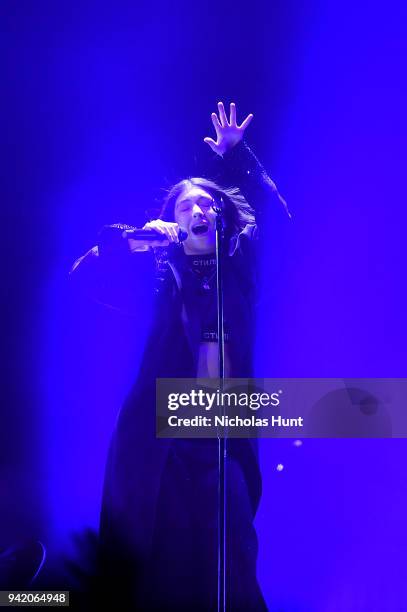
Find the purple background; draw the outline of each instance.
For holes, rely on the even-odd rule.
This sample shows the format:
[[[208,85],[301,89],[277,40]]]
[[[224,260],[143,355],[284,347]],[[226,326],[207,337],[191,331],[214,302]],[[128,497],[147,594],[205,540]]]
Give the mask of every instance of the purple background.
[[[51,552],[72,547],[72,534],[97,525],[105,455],[116,414],[137,370],[145,331],[143,307],[137,322],[93,304],[73,293],[66,276],[73,260],[93,245],[101,224],[112,222],[144,223],[144,212],[170,183],[197,171],[211,155],[202,138],[213,133],[209,117],[218,100],[237,102],[239,117],[255,113],[247,138],[279,186],[294,215],[291,231],[280,235],[277,228],[267,229],[280,257],[265,266],[266,285],[261,313],[257,376],[405,377],[406,340],[405,237],[406,44],[404,3],[306,2],[238,3],[56,2],[40,1],[2,2],[2,82],[3,190],[3,345],[5,349],[1,437],[1,547],[24,538],[40,537]],[[407,595],[403,591],[407,566],[405,440],[305,440],[301,447],[288,440],[262,441],[264,493],[256,523],[260,540],[259,577],[271,611],[398,610],[407,608]]]

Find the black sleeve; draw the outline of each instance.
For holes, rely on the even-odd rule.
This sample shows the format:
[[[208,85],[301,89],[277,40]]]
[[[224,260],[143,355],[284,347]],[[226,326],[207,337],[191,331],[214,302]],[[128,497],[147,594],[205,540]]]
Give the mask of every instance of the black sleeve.
[[[288,209],[287,203],[280,194],[275,184],[268,175],[266,171],[249,147],[246,142],[242,140],[230,150],[223,155],[222,163],[228,183],[239,188],[246,200],[255,211],[257,221],[261,222],[261,218],[265,215],[269,218],[283,223],[291,218],[291,214]]]
[[[141,300],[153,298],[156,274],[156,263],[153,251],[130,253],[126,240],[122,238],[123,229],[129,229],[130,226],[124,226],[117,224],[103,227],[99,235],[97,245],[75,261],[70,271],[70,278],[77,289],[93,300],[97,302],[126,314],[136,314]]]

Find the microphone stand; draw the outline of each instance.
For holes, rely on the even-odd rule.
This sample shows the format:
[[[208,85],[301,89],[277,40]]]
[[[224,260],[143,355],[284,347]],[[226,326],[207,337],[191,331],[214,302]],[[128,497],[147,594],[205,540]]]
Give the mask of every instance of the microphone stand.
[[[217,593],[218,597],[217,608],[218,612],[226,612],[226,472],[227,440],[225,436],[219,435],[218,429],[218,588]],[[216,263],[217,313],[218,353],[219,375],[219,391],[223,393],[225,376],[224,367],[224,314],[223,291],[223,259],[224,237],[223,210],[223,202],[222,198],[220,203],[212,207],[216,214]],[[223,402],[221,414],[224,415]],[[221,434],[225,432],[223,428]]]

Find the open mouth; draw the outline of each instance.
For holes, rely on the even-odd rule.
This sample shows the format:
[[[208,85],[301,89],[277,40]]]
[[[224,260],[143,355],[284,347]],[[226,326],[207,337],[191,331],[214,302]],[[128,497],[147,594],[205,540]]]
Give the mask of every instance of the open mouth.
[[[192,232],[196,235],[200,235],[208,232],[208,225],[206,224],[199,224],[192,228]]]

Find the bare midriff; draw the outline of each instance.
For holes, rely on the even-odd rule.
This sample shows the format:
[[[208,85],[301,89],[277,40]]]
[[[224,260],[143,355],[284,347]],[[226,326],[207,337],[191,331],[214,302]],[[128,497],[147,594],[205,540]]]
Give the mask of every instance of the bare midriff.
[[[201,342],[199,346],[197,378],[216,378],[219,376],[218,349],[218,342]],[[229,348],[228,343],[224,343],[224,373],[226,378],[231,376],[231,366]]]

